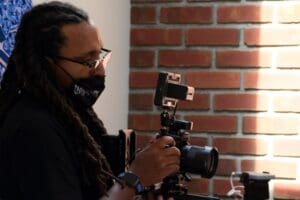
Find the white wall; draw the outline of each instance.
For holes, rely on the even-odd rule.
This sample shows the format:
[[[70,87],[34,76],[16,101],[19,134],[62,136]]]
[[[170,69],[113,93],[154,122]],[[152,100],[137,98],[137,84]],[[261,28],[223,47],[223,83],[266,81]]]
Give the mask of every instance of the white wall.
[[[106,71],[106,89],[97,102],[94,107],[97,113],[104,123],[110,134],[117,134],[119,129],[127,128],[128,104],[129,83],[128,79],[129,71],[129,40],[130,18],[130,0],[65,0],[62,2],[69,2],[87,11],[90,17],[99,29],[105,47],[110,49],[113,51],[111,60]],[[47,0],[32,0],[34,5],[40,3],[49,1]]]

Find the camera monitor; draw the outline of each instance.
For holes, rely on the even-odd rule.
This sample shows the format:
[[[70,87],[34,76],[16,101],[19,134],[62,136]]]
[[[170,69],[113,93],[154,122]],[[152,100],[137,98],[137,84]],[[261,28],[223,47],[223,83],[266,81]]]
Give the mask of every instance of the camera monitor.
[[[195,89],[192,87],[180,84],[181,80],[181,76],[182,75],[169,72],[160,72],[158,77],[156,90],[155,94],[154,105],[159,106],[171,108],[175,108],[177,104],[178,100],[185,100],[189,101],[193,100]]]

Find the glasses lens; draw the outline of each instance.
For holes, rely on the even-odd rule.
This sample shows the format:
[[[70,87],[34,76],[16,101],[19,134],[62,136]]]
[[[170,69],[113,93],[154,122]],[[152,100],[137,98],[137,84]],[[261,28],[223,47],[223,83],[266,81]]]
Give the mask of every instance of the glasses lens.
[[[104,68],[106,68],[107,65],[111,57],[111,53],[113,52],[109,51],[111,50],[105,51],[102,50],[100,54],[100,59],[102,63]]]
[[[104,60],[104,59],[108,53],[108,52],[102,50],[100,54],[100,60]]]
[[[100,62],[97,60],[93,61],[89,63],[89,68],[96,68],[99,64]]]

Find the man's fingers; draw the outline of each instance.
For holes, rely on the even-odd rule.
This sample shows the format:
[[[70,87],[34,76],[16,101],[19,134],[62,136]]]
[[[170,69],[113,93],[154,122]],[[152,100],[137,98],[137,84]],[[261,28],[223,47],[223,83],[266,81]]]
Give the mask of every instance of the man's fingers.
[[[177,147],[173,146],[173,147],[166,148],[163,150],[164,156],[175,156],[180,157],[181,154],[179,149]]]
[[[171,137],[169,136],[164,136],[159,138],[158,138],[156,143],[160,148],[164,148],[169,147],[177,145],[176,144],[175,140]]]
[[[180,158],[179,160],[177,156],[170,156],[169,158],[168,156],[168,160],[167,158],[163,164],[164,166],[175,165],[179,165],[180,163]]]
[[[179,165],[170,165],[166,167],[163,169],[163,174],[166,176],[173,174],[179,171],[180,167]]]

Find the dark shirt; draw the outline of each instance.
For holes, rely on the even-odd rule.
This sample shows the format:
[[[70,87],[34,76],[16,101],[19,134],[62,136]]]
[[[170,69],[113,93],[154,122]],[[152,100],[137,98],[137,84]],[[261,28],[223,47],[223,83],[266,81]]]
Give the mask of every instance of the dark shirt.
[[[82,183],[81,178],[78,160],[76,158],[74,148],[65,129],[47,109],[47,107],[32,98],[27,94],[23,94],[20,99],[10,111],[3,124],[0,130],[0,199],[7,200],[95,200],[99,198],[96,195],[92,194],[82,187]]]

